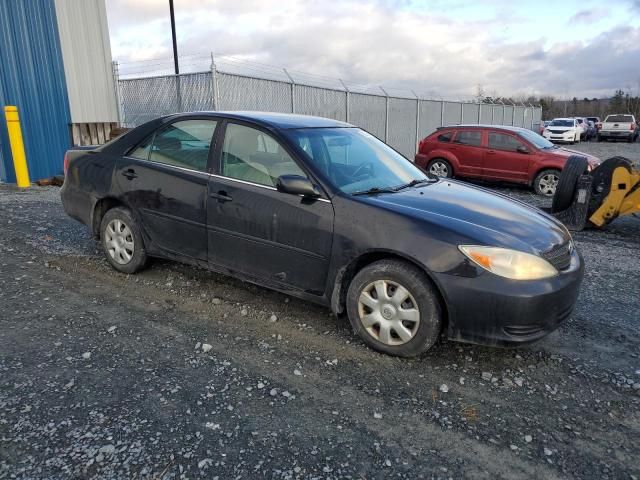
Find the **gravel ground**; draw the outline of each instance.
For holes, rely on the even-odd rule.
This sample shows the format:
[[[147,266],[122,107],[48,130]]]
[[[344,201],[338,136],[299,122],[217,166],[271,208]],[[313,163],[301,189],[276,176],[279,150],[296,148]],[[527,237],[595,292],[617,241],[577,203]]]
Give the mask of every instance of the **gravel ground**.
[[[135,277],[118,274],[109,267],[85,227],[64,216],[57,188],[33,188],[24,193],[0,185],[0,478],[306,478],[328,479],[357,478],[559,478],[640,479],[640,256],[640,218],[620,218],[603,231],[585,231],[574,236],[588,266],[576,313],[555,332],[537,344],[515,350],[487,348],[441,340],[426,356],[412,360],[392,358],[368,350],[352,333],[346,320],[333,317],[328,310],[200,269],[160,260]],[[605,158],[617,154],[640,158],[640,144],[582,144],[573,147]],[[499,191],[538,205],[545,203],[526,189],[497,187]]]

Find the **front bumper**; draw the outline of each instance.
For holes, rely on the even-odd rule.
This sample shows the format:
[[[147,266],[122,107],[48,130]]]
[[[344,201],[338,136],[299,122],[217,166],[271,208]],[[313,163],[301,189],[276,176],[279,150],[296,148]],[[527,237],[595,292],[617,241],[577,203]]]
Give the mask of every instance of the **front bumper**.
[[[576,135],[575,131],[570,133],[564,134],[546,134],[542,136],[548,140],[554,142],[574,142],[575,140]]]
[[[584,272],[583,259],[574,248],[570,267],[553,278],[531,281],[521,281],[511,280],[486,272],[474,278],[443,274],[436,274],[436,279],[443,289],[446,299],[449,320],[448,335],[449,339],[494,346],[517,346],[537,341],[556,329],[563,321],[570,317],[576,303]]]

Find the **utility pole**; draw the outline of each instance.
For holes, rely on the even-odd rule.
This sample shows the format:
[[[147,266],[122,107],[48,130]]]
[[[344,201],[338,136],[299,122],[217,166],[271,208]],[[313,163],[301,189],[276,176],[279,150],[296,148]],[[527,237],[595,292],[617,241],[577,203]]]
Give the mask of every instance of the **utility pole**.
[[[174,59],[174,66],[175,74],[178,75],[179,73],[178,56],[177,51],[176,30],[175,25],[174,4],[173,0],[169,0],[170,16],[171,27],[172,33],[173,55]]]
[[[176,31],[175,25],[174,4],[173,0],[169,0],[170,18],[171,27],[172,35],[173,55],[174,59],[174,68],[176,87],[176,91],[177,111],[180,112],[183,110],[182,105],[181,89],[179,73],[179,68],[177,48]]]

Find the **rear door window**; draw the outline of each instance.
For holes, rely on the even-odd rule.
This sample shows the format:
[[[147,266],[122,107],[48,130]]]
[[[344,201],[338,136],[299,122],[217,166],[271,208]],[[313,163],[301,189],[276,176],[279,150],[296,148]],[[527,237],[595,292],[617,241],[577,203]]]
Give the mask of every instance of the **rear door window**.
[[[479,130],[470,130],[466,131],[458,131],[455,137],[454,143],[465,145],[474,146],[481,146],[482,140],[482,132]]]
[[[523,143],[518,140],[518,139],[511,135],[500,133],[489,133],[488,140],[488,147],[492,149],[516,152],[519,146],[523,146]]]
[[[156,133],[148,160],[153,162],[206,172],[210,146],[217,123],[216,121],[195,119],[175,122]]]

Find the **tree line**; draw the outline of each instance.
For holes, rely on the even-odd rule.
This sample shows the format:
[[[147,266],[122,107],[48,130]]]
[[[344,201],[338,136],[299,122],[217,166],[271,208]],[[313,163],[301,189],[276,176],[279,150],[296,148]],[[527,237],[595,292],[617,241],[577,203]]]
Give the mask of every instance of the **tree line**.
[[[543,120],[548,120],[560,117],[582,117],[595,116],[603,120],[608,114],[633,114],[637,120],[640,119],[640,95],[635,96],[619,88],[611,98],[587,98],[579,99],[575,97],[569,100],[558,99],[552,96],[504,97],[477,95],[482,103],[497,103],[501,101],[507,104],[511,103],[531,105],[540,105],[542,109]],[[477,93],[482,93],[480,86]]]

